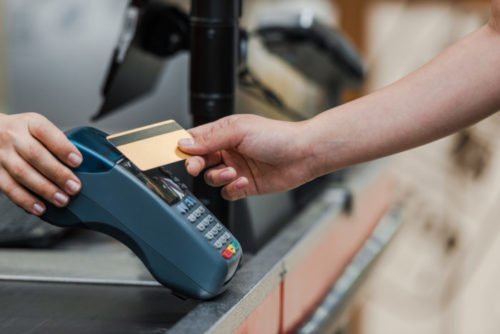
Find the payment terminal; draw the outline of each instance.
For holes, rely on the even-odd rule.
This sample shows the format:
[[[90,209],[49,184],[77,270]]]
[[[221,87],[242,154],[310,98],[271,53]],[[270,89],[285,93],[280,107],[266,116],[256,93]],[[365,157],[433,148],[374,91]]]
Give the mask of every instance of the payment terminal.
[[[68,137],[83,155],[83,165],[73,170],[82,183],[82,191],[74,197],[66,208],[58,208],[49,204],[42,219],[52,224],[63,227],[82,227],[102,232],[109,235],[122,242],[136,254],[159,282],[180,296],[201,299],[210,299],[223,292],[236,272],[242,256],[242,250],[237,240],[213,214],[189,192],[187,186],[163,167],[143,172],[123,156],[106,138],[107,134],[96,129],[88,127],[82,127],[65,132]]]

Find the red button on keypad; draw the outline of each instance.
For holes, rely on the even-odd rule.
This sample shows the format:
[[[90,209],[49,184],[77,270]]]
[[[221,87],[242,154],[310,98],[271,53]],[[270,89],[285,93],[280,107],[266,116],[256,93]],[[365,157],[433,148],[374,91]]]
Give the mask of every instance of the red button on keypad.
[[[233,255],[233,253],[228,249],[226,249],[222,254],[225,259],[230,259]]]

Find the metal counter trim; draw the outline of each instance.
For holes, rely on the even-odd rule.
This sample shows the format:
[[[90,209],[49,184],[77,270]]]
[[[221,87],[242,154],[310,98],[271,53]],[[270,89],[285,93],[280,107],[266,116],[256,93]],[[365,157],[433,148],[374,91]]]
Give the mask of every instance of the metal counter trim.
[[[343,213],[347,196],[332,196],[332,192],[346,191],[342,188],[333,188],[322,194],[317,201],[303,212],[240,270],[226,293],[215,301],[203,303],[199,305],[176,324],[168,333],[228,333],[234,331],[271,292],[279,286],[287,270],[291,270],[313,247],[316,241],[321,239],[325,230],[332,227]]]

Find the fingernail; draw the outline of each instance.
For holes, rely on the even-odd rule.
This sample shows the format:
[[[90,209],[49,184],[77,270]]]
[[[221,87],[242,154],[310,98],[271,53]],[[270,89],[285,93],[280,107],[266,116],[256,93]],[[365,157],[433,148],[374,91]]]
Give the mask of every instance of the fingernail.
[[[180,139],[178,143],[180,145],[178,146],[184,147],[186,148],[191,147],[195,145],[195,143],[194,139],[190,138],[188,139]]]
[[[54,201],[59,205],[64,206],[68,203],[69,199],[69,197],[63,193],[57,192],[54,196]]]
[[[75,153],[70,153],[68,157],[69,162],[75,167],[81,164],[82,160],[82,158],[78,155]]]
[[[81,184],[73,180],[68,180],[66,183],[65,187],[68,192],[72,194],[75,194],[80,191],[81,187]]]
[[[230,170],[229,170],[221,173],[221,178],[225,181],[230,181],[234,178],[235,174],[234,171]]]
[[[36,203],[33,205],[32,212],[32,213],[38,216],[43,214],[45,210],[45,208],[40,204]]]
[[[245,179],[241,179],[236,182],[235,187],[236,189],[240,190],[246,187],[247,185],[247,180]]]

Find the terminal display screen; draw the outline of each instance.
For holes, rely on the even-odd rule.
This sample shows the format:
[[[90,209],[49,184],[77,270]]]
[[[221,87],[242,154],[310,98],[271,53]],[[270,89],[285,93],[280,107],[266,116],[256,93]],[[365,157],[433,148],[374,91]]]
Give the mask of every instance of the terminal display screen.
[[[170,205],[176,204],[183,199],[186,195],[185,191],[182,190],[171,177],[159,169],[155,169],[151,171],[144,172],[140,171],[137,167],[128,160],[124,159],[119,164],[132,174]]]

